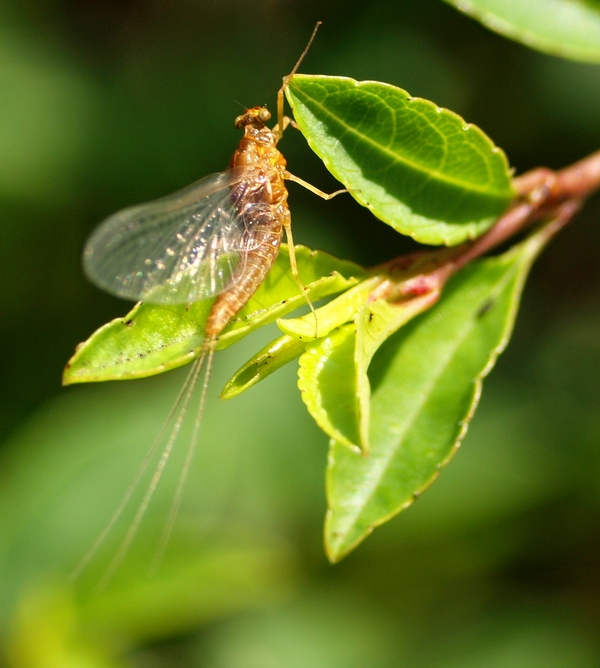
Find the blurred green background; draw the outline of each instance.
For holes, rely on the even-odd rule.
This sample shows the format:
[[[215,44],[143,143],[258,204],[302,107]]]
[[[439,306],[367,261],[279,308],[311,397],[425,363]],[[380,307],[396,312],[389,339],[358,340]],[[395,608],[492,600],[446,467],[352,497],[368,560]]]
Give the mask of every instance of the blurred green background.
[[[301,71],[386,81],[452,109],[483,128],[507,153],[518,173],[538,165],[559,168],[599,148],[600,68],[541,55],[491,33],[437,0],[314,1],[240,0],[4,0],[0,7],[0,305],[2,347],[0,421],[0,665],[15,667],[197,666],[202,668],[583,667],[600,665],[600,476],[599,199],[594,199],[543,255],[532,275],[512,343],[486,384],[480,409],[457,458],[413,508],[380,529],[340,565],[328,565],[321,546],[327,442],[302,408],[292,365],[231,403],[216,400],[222,383],[272,332],[245,342],[218,356],[198,454],[171,542],[158,573],[148,575],[184,454],[177,452],[127,558],[107,589],[94,589],[130,523],[138,496],[83,575],[73,585],[67,578],[107,522],[167,414],[187,370],[141,381],[61,389],[60,373],[76,344],[105,322],[126,313],[129,305],[101,293],[83,279],[80,266],[81,245],[94,226],[117,208],[161,196],[226,166],[240,136],[232,124],[242,105],[269,104],[303,48],[317,19],[325,21]],[[411,249],[411,245],[344,196],[327,203],[291,184],[295,240],[370,265]],[[280,145],[293,172],[327,191],[337,187],[298,133],[290,129]]]

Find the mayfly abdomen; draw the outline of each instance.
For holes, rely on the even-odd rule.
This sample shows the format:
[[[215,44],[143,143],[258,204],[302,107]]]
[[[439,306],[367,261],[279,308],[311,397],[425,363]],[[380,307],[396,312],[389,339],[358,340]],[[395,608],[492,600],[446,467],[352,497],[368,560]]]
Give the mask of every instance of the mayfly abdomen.
[[[244,262],[236,272],[236,277],[232,287],[218,296],[211,309],[205,325],[205,334],[207,341],[215,339],[252,296],[264,279],[278,256],[283,234],[283,220],[290,216],[285,203],[275,205],[267,201],[256,201],[258,193],[254,191],[250,201],[244,204],[244,217],[252,250],[247,251]],[[270,188],[261,188],[263,195],[270,192]]]

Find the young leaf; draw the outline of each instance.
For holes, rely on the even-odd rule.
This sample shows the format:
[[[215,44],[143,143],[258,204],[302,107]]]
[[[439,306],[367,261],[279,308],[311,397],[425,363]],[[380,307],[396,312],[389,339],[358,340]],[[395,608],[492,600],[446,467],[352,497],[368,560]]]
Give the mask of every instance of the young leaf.
[[[551,54],[586,62],[600,62],[600,5],[596,2],[581,0],[447,0],[445,1],[481,22],[488,28],[531,47]]]
[[[297,358],[303,353],[306,344],[300,339],[285,335],[273,341],[255,355],[235,373],[222,390],[220,399],[229,399],[237,396],[270,375],[281,367]]]
[[[351,191],[355,199],[396,230],[423,243],[453,245],[478,236],[490,227],[514,197],[506,156],[484,133],[452,112],[438,107],[430,101],[411,97],[405,90],[379,82],[358,82],[350,78],[307,75],[294,75],[285,91],[297,122],[311,147],[332,173]]]
[[[383,276],[373,276],[348,289],[341,295],[317,310],[316,317],[311,313],[301,317],[292,319],[279,319],[276,324],[284,333],[302,340],[307,340],[324,337],[334,329],[352,320],[360,308],[368,299],[369,295],[382,280]]]
[[[367,301],[374,288],[384,280],[383,276],[376,275],[362,281],[317,310],[299,318],[289,319],[278,319],[277,324],[285,335],[267,345],[238,370],[226,385],[221,394],[221,398],[233,398],[260,381],[288,362],[300,356],[306,348],[306,343],[327,336],[331,331],[352,320],[356,314]],[[314,416],[318,423],[318,418]]]
[[[382,299],[371,302],[366,301],[355,311],[353,324],[338,328],[328,336],[308,347],[300,359],[299,378],[298,384],[307,408],[319,426],[333,439],[347,446],[360,448],[366,455],[369,451],[370,387],[367,371],[374,354],[389,336],[411,319],[433,305],[438,297],[438,291],[433,291],[396,304],[391,304]]]
[[[204,323],[214,300],[206,300],[189,305],[172,305],[168,306],[140,303],[124,318],[117,319],[97,330],[77,351],[66,367],[63,379],[64,384],[138,378],[149,376],[186,364],[197,356],[203,342]],[[228,346],[259,327],[305,304],[305,300],[290,272],[288,251],[284,244],[276,262],[263,283],[247,304],[219,338],[219,349]],[[298,246],[296,250],[300,278],[312,301],[342,291],[355,284],[365,273],[364,269],[353,263],[337,259],[327,253]]]
[[[352,447],[361,442],[360,427],[360,398],[354,356],[356,339],[354,322],[338,328],[314,345],[308,347],[300,359],[298,386],[301,391],[302,398],[313,418],[321,429],[344,446]]]
[[[332,441],[327,474],[328,509],[325,532],[326,550],[331,561],[338,561],[378,526],[411,504],[420,492],[429,486],[457,449],[475,409],[483,377],[488,373],[509,339],[524,282],[531,264],[545,243],[547,237],[539,233],[501,256],[478,261],[464,269],[450,281],[436,306],[408,324],[387,341],[373,360],[371,374],[370,456],[364,456],[336,441]]]

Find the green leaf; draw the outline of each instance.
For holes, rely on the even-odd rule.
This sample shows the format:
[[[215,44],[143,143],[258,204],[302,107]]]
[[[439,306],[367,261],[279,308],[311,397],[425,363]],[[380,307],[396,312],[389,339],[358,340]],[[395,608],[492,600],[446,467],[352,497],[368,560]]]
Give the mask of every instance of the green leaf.
[[[278,319],[277,324],[285,334],[269,344],[255,355],[234,374],[221,393],[221,398],[226,399],[237,396],[300,355],[300,388],[306,404],[317,423],[331,436],[349,445],[358,444],[364,449],[368,449],[367,427],[370,390],[367,375],[367,369],[374,352],[393,331],[433,303],[438,295],[431,292],[393,306],[382,300],[370,301],[373,291],[386,279],[385,274],[370,277],[351,288],[316,311],[296,319]],[[355,326],[350,327],[353,353],[342,362],[342,347],[337,339],[341,336],[338,328],[354,319],[357,323],[359,336],[354,336]],[[344,435],[347,430],[336,423],[341,422],[362,424],[361,438],[351,430],[352,435]],[[346,396],[344,400],[338,395],[327,410],[322,403],[333,387]],[[381,318],[381,312],[394,314],[389,319]],[[317,340],[312,346],[305,344]]]
[[[351,320],[360,308],[367,300],[369,295],[382,280],[383,276],[374,276],[345,291],[344,293],[316,311],[316,325],[315,316],[311,313],[299,318],[289,319],[279,319],[276,324],[284,333],[302,340],[307,340],[324,337],[337,327]]]
[[[600,6],[596,0],[445,0],[460,10],[476,19],[492,30],[530,47],[555,55],[586,62],[600,62]]]
[[[220,395],[220,399],[229,399],[237,396],[270,375],[275,371],[300,356],[304,350],[306,344],[300,339],[285,335],[270,343],[255,355],[235,373],[225,386]]]
[[[355,341],[355,327],[353,323],[338,328],[327,337],[308,347],[300,359],[298,387],[301,391],[303,400],[315,421],[330,437],[348,447],[361,442],[360,431],[360,401],[357,374],[354,361]]]
[[[514,197],[508,165],[504,153],[480,130],[452,112],[438,107],[430,101],[411,97],[405,90],[379,82],[358,82],[350,78],[307,75],[295,75],[285,90],[296,120],[311,147],[331,172],[351,191],[355,199],[396,230],[423,243],[453,245],[478,236],[490,227]]]
[[[530,266],[546,241],[544,234],[540,233],[501,256],[477,261],[463,270],[449,282],[437,305],[404,327],[386,342],[372,362],[371,385],[370,456],[361,455],[340,442],[332,441],[327,474],[328,509],[325,532],[326,548],[330,559],[335,562],[349,552],[375,528],[411,504],[418,495],[433,482],[441,467],[452,457],[465,433],[479,397],[482,379],[490,370],[509,339],[524,282]]]
[[[203,331],[206,318],[214,300],[205,300],[188,306],[182,305],[165,306],[140,303],[126,316],[115,320],[97,330],[77,351],[66,367],[63,379],[64,384],[138,378],[153,375],[188,363],[199,354],[204,340]],[[283,245],[278,258],[265,280],[248,303],[228,326],[219,339],[219,348],[227,347],[252,331],[305,304],[305,299],[290,271],[287,247]],[[338,259],[327,253],[298,246],[296,252],[300,279],[313,301],[349,288],[365,275],[365,270],[356,264]]]
[[[226,399],[236,396],[265,378],[279,368],[301,355],[305,350],[306,342],[324,337],[334,329],[351,320],[359,309],[367,300],[373,289],[383,280],[383,276],[373,276],[348,289],[341,295],[315,311],[299,318],[289,319],[278,319],[277,323],[284,335],[269,344],[255,355],[234,374],[221,393],[221,398]]]
[[[365,304],[358,313],[355,319],[356,327],[356,345],[354,357],[357,371],[357,379],[360,410],[360,445],[364,453],[368,454],[370,447],[370,409],[371,387],[367,371],[376,352],[391,335],[412,319],[435,304],[439,297],[439,291],[433,291],[396,304],[389,304],[384,299]]]
[[[355,311],[353,324],[339,328],[323,339],[308,347],[300,359],[299,378],[298,384],[307,408],[319,426],[333,439],[349,447],[357,447],[365,453],[369,452],[370,388],[367,370],[374,354],[390,335],[411,319],[434,304],[438,297],[438,292],[432,292],[395,304],[391,304],[381,299],[372,302],[366,301]]]
[[[221,393],[221,398],[226,399],[236,396],[265,378],[279,368],[301,355],[306,347],[306,342],[324,337],[341,325],[351,320],[368,299],[374,288],[384,280],[383,276],[373,276],[348,289],[341,295],[315,311],[299,318],[291,319],[278,319],[277,325],[286,334],[269,344],[255,355],[234,374]]]

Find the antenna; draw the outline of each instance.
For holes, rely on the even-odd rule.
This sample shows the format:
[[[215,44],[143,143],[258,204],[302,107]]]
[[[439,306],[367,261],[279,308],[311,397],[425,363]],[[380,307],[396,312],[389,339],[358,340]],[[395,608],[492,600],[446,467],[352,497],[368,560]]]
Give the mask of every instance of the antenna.
[[[318,21],[307,44],[295,65],[290,73],[284,77],[282,85],[277,94],[277,118],[278,122],[277,127],[277,132],[280,139],[282,135],[284,127],[284,92],[288,85],[291,79],[297,71],[300,65],[307,54],[313,42],[319,27],[322,23],[322,21]]]

